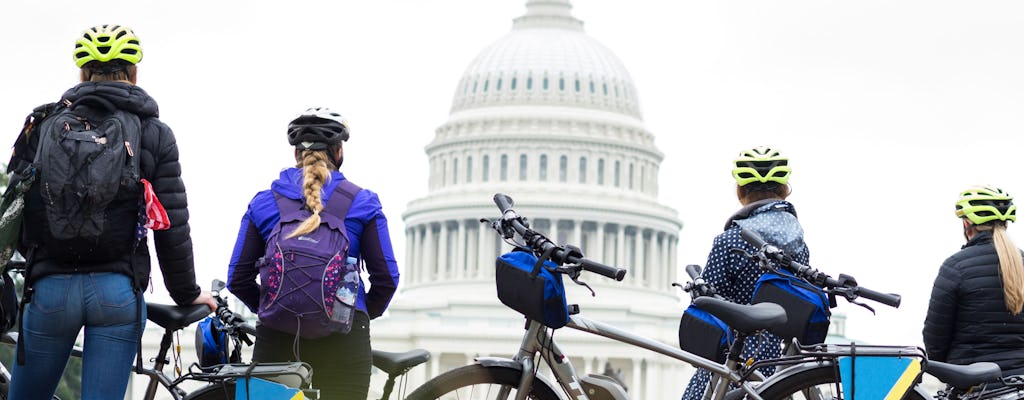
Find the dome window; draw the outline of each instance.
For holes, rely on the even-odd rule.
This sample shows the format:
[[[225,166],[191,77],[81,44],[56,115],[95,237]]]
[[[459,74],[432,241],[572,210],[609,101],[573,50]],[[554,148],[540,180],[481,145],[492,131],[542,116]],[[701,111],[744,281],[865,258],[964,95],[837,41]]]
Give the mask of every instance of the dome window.
[[[487,92],[488,90],[489,84],[489,80],[485,80],[483,88],[483,92]]]
[[[597,184],[599,185],[603,185],[604,183],[604,159],[600,159],[598,160],[597,171]]]
[[[502,84],[502,80],[503,79],[499,78],[496,85],[496,91],[501,91]]]
[[[549,81],[547,77],[544,77],[543,82],[543,88],[544,90],[548,90],[549,86]]]
[[[526,90],[532,90],[532,76],[527,78]]]
[[[539,163],[540,167],[539,172],[539,178],[542,182],[547,180],[547,154],[542,154],[539,159]]]
[[[595,89],[595,85],[593,81],[590,81],[589,83],[589,87],[590,91],[592,94],[596,92]]]
[[[500,178],[499,176],[501,182],[507,181],[508,177],[508,157],[506,154],[502,154],[500,160]]]
[[[602,85],[603,91],[603,93],[606,97],[608,94],[608,88],[607,83],[603,83]]]
[[[580,92],[581,88],[581,87],[579,79],[576,79],[575,82],[575,90],[578,94]]]
[[[517,79],[514,77],[513,77],[510,83],[510,90],[512,91],[516,90]]]
[[[584,184],[586,183],[587,161],[586,157],[581,157],[579,160],[579,183]]]
[[[519,160],[519,180],[524,182],[527,178],[527,166],[528,158],[526,154],[521,154]]]
[[[564,91],[565,89],[565,82],[564,78],[560,78],[559,81],[559,89],[560,91]]]
[[[567,182],[567,171],[568,165],[567,167],[568,161],[567,156],[561,155],[559,162],[559,182]]]
[[[466,179],[467,183],[471,183],[473,178],[472,176],[473,168],[473,158],[472,156],[468,156],[466,162],[466,169],[467,167],[466,175]]]
[[[482,163],[481,180],[486,183],[489,179],[489,155],[483,155],[482,159]]]

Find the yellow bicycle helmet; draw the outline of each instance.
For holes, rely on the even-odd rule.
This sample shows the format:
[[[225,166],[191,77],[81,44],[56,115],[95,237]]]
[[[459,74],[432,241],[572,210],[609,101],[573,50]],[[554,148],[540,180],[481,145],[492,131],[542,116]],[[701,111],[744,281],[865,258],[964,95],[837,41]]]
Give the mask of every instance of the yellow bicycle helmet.
[[[117,25],[101,25],[85,30],[76,42],[73,56],[76,64],[79,68],[91,61],[107,62],[117,59],[123,60],[135,65],[141,60],[143,55],[141,46],[138,38],[129,27]]]
[[[791,169],[788,165],[788,158],[781,156],[777,150],[767,147],[762,146],[742,151],[739,156],[734,162],[733,176],[740,187],[755,182],[763,183],[774,182],[783,185],[787,184]]]
[[[956,216],[966,218],[976,225],[983,224],[993,220],[1006,221],[1016,221],[1015,213],[1016,207],[1012,201],[1012,196],[997,187],[985,185],[987,186],[974,186],[962,192],[956,204]]]

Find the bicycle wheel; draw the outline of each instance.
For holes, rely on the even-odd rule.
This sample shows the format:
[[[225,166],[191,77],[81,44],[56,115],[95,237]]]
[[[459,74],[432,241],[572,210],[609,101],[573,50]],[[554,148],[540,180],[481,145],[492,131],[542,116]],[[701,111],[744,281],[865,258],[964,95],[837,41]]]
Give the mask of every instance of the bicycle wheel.
[[[842,388],[834,367],[829,365],[823,365],[790,375],[778,380],[769,379],[766,383],[757,389],[758,393],[764,400],[803,399],[809,400],[838,399],[846,398],[841,392]],[[923,396],[911,387],[910,391],[903,400],[926,400]]]
[[[442,374],[426,382],[409,395],[406,400],[442,400],[454,399],[463,400],[486,399],[494,399],[501,388],[511,388],[509,398],[513,398],[521,375],[521,371],[513,368],[498,366],[486,367],[478,364],[474,364],[458,368]],[[526,398],[537,400],[559,400],[558,396],[551,387],[539,379],[535,379],[530,393]]]
[[[224,382],[220,383],[214,383],[194,391],[184,398],[187,400],[234,400],[235,397],[234,382]]]

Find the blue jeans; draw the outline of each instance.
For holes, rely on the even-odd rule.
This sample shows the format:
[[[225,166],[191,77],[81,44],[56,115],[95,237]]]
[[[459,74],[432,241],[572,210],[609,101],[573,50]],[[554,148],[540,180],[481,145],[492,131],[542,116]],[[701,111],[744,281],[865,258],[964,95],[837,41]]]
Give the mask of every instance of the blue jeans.
[[[85,328],[82,362],[82,400],[124,398],[138,344],[140,328],[137,319],[137,300],[129,276],[117,273],[82,273],[45,276],[33,284],[35,292],[25,312],[20,340],[24,341],[25,365],[15,364],[12,371],[12,383],[9,400],[51,399],[64,370],[80,330]],[[142,310],[142,323],[145,324],[145,306]]]

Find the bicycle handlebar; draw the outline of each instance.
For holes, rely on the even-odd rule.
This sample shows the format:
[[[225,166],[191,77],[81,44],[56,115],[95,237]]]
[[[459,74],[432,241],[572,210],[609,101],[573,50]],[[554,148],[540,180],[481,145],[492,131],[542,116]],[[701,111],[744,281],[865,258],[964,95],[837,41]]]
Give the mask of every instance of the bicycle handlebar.
[[[786,255],[784,251],[767,242],[755,231],[741,227],[740,233],[744,240],[753,246],[770,259],[778,263],[797,276],[803,278],[816,285],[826,289],[841,288],[849,289],[854,297],[863,297],[898,309],[901,302],[901,295],[893,293],[882,293],[858,285],[853,277],[843,274],[837,280],[822,272],[793,260]]]
[[[502,229],[498,231],[506,238],[510,238],[513,233],[519,234],[527,244],[539,254],[550,253],[550,259],[558,265],[571,264],[579,265],[583,269],[619,281],[623,280],[627,271],[624,269],[610,266],[585,258],[578,247],[570,246],[559,246],[543,235],[531,229],[525,219],[512,209],[514,202],[510,196],[497,192],[492,199],[502,213],[501,222],[501,228],[512,228],[513,232],[506,232]]]

